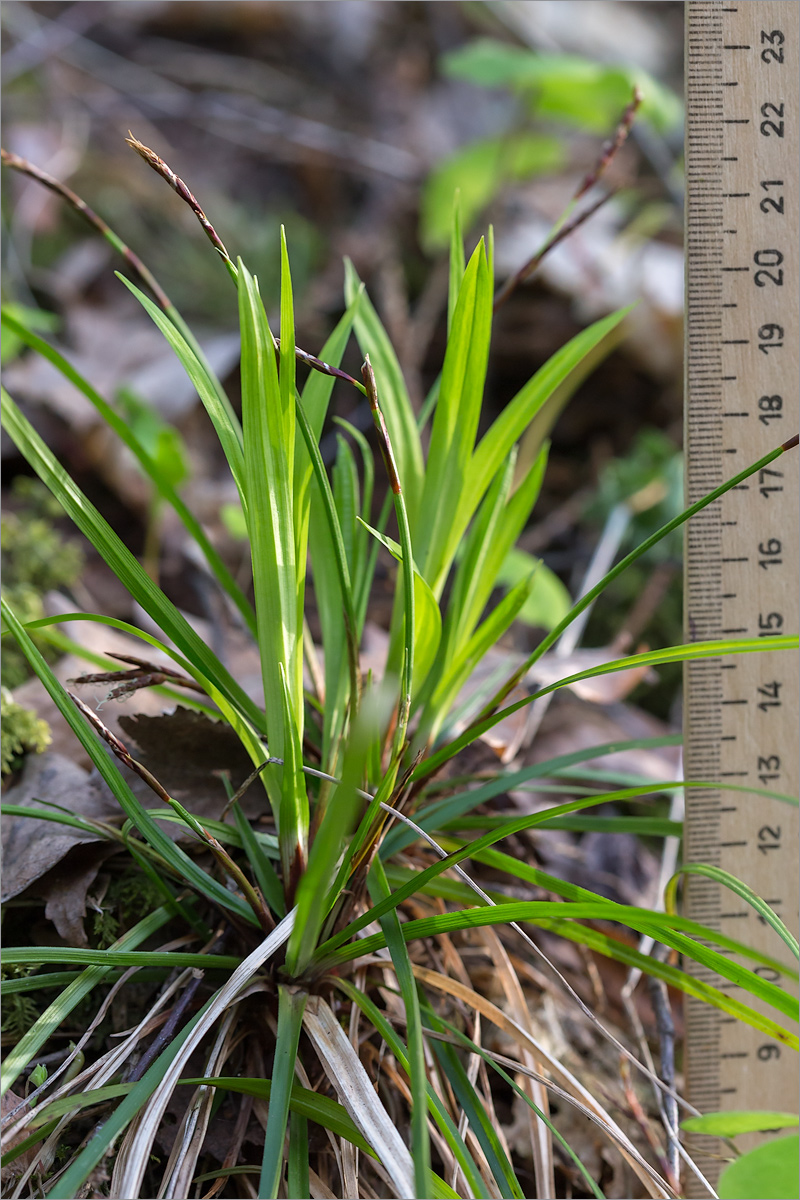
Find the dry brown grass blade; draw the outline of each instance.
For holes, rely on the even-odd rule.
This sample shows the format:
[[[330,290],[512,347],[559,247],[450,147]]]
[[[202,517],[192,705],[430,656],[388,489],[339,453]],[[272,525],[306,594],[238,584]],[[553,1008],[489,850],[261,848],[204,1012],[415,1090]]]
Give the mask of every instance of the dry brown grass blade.
[[[412,964],[413,973],[421,982],[462,1000],[478,1011],[541,1061],[546,1063],[549,1070],[567,1091],[578,1099],[597,1116],[610,1139],[616,1143],[623,1156],[655,1200],[670,1200],[675,1194],[663,1178],[646,1161],[624,1132],[585,1087],[526,1030],[480,994],[458,982],[422,966]]]
[[[396,1065],[393,1057],[387,1056],[381,1062],[381,1073],[410,1107],[411,1101],[411,1091],[405,1076]],[[455,1158],[446,1141],[433,1120],[430,1117],[428,1123],[431,1140],[434,1144],[443,1164],[442,1174],[446,1176],[452,1174],[457,1165]],[[473,1192],[466,1186],[461,1194],[464,1200],[473,1200]]]
[[[255,974],[288,939],[294,925],[296,910],[292,909],[275,928],[237,968],[215,995],[174,1058],[147,1104],[140,1112],[135,1123],[136,1131],[128,1144],[128,1153],[110,1193],[112,1200],[138,1200],[145,1170],[149,1160],[154,1138],[173,1090],[186,1068],[190,1056],[214,1025],[247,986]]]
[[[159,1195],[167,1200],[178,1200],[189,1195],[189,1190],[208,1127],[215,1096],[215,1089],[208,1085],[201,1085],[196,1089],[176,1135],[174,1146],[166,1167]],[[239,1005],[235,1004],[227,1011],[207,1060],[203,1073],[207,1078],[219,1075],[230,1053],[235,1036],[235,1027],[238,1016]]]
[[[313,1169],[309,1169],[309,1180],[311,1196],[312,1200],[337,1200],[336,1196],[327,1186],[320,1177]]]
[[[99,1087],[119,1072],[123,1064],[139,1043],[157,1014],[184,984],[191,973],[191,969],[181,973],[155,1002],[121,1044],[115,1046],[103,1056],[51,1094],[36,1107],[20,1114],[16,1122],[4,1131],[2,1143],[4,1150],[8,1148],[8,1140],[20,1133],[28,1126],[35,1116],[40,1117],[49,1103],[73,1094],[82,1093]],[[107,1013],[113,1001],[121,989],[140,968],[136,967],[128,970],[115,983],[73,1051],[59,1068],[59,1072],[64,1071],[88,1042]],[[175,943],[168,943],[158,949],[165,950],[172,949]],[[65,1116],[62,1123],[68,1121],[69,1117]]]
[[[342,1177],[344,1196],[359,1196],[358,1167],[358,1148],[343,1138],[341,1145]],[[359,1053],[359,1028],[361,1011],[358,1005],[352,1004],[350,1011],[348,1036],[355,1053]],[[363,991],[364,981],[363,976],[365,972],[361,971],[356,973],[362,977],[358,985]]]
[[[363,1135],[376,1152],[399,1198],[414,1197],[413,1168],[411,1154],[378,1097],[364,1067],[327,1002],[319,996],[310,996],[303,1016],[303,1024],[326,1070],[329,1080],[343,1104]]]
[[[522,988],[509,956],[495,930],[487,926],[479,931],[489,951],[515,1020],[531,1035],[532,1031],[529,1011]],[[547,1126],[529,1108],[528,1112],[532,1151],[538,1197],[542,1200],[550,1200],[555,1197],[555,1186],[552,1136]],[[532,1102],[545,1114],[549,1116],[549,1108],[547,1090],[542,1084],[529,1078],[524,1088]],[[541,1063],[527,1048],[521,1048],[521,1059],[524,1064],[542,1073]]]

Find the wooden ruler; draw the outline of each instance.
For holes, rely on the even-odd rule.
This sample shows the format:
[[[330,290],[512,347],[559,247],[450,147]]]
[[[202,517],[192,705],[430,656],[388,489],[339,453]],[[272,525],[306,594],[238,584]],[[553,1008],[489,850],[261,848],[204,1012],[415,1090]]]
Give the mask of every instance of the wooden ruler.
[[[687,9],[687,190],[686,421],[687,498],[692,503],[798,430],[798,346],[798,144],[800,57],[800,5],[794,0],[688,0]],[[686,861],[714,863],[747,882],[798,933],[798,811],[777,801],[725,790],[724,781],[798,794],[798,661],[791,653],[764,653],[693,663],[685,669],[685,777],[720,781],[720,789],[686,793]],[[687,641],[793,633],[798,630],[798,452],[792,451],[697,516],[689,525],[686,542],[685,624]],[[689,1100],[702,1111],[755,1109],[798,1111],[798,1055],[719,1010],[689,998],[686,1003],[686,1083]],[[788,951],[757,915],[734,894],[700,877],[689,877],[685,909],[691,917],[785,959]],[[692,1138],[686,1145],[713,1184],[721,1168],[718,1139]],[[692,972],[750,1004],[750,995],[702,968]],[[688,1177],[687,1196],[707,1196],[704,1187]],[[759,973],[778,982],[774,971],[761,967]]]

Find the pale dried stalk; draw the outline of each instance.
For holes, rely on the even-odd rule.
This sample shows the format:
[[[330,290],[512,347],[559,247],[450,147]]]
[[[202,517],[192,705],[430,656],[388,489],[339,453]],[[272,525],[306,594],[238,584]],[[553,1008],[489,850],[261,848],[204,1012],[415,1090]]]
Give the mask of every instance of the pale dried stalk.
[[[481,929],[480,933],[490,952],[515,1020],[531,1035],[532,1031],[529,1011],[522,988],[507,951],[493,928],[488,926]],[[552,1135],[544,1121],[538,1119],[532,1110],[528,1108],[532,1153],[539,1200],[550,1200],[555,1197],[554,1169]],[[525,1089],[530,1099],[544,1114],[549,1115],[548,1093],[544,1085],[530,1079]],[[542,1073],[540,1062],[524,1047],[521,1051],[522,1063]]]
[[[192,1054],[214,1024],[249,983],[254,975],[289,938],[295,921],[296,909],[292,909],[275,928],[236,969],[211,1000],[165,1073],[163,1079],[136,1120],[136,1135],[130,1145],[130,1154],[118,1181],[118,1186],[110,1192],[113,1200],[137,1200],[154,1139],[170,1097]]]
[[[341,1101],[365,1138],[374,1149],[388,1174],[397,1196],[402,1199],[415,1197],[413,1166],[411,1155],[377,1095],[364,1067],[327,1002],[321,996],[310,996],[303,1017],[303,1024]]]
[[[39,1105],[23,1113],[3,1134],[3,1146],[30,1124],[34,1116],[41,1116],[49,1103],[77,1092],[87,1092],[91,1081],[92,1090],[103,1085],[107,1080],[115,1075],[146,1033],[146,1028],[157,1013],[186,981],[191,973],[191,967],[179,976],[154,1003],[123,1043],[113,1048],[83,1071],[50,1095]],[[94,1032],[103,1019],[118,992],[140,968],[134,967],[125,972],[115,983],[75,1048],[59,1069],[59,1073],[65,1070],[91,1038]],[[158,949],[162,951],[174,948],[176,943],[171,941]],[[182,938],[177,942],[183,944],[186,939]]]
[[[200,1085],[195,1092],[184,1116],[174,1142],[159,1192],[159,1199],[172,1200],[189,1194],[189,1189],[207,1130],[216,1089],[209,1085]],[[203,1074],[207,1077],[214,1077],[220,1074],[223,1065],[230,1054],[239,1005],[235,1004],[226,1012],[207,1060]]]
[[[481,1013],[546,1065],[564,1088],[583,1103],[600,1121],[607,1135],[616,1142],[622,1154],[655,1200],[670,1200],[675,1194],[666,1182],[642,1156],[624,1132],[585,1087],[525,1029],[484,997],[456,981],[429,969],[412,963],[413,972],[421,982],[460,999]]]

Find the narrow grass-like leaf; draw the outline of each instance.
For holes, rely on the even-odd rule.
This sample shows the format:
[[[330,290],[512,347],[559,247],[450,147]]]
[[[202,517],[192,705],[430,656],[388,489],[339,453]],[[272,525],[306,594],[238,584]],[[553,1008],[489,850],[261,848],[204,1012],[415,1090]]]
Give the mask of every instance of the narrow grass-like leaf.
[[[310,1196],[310,1188],[309,1169],[310,1153],[308,1135],[308,1118],[292,1110],[289,1121],[289,1146],[287,1172],[288,1195],[300,1197]]]
[[[254,915],[247,904],[197,865],[174,841],[165,834],[136,798],[115,763],[101,746],[96,736],[91,732],[64,689],[4,600],[0,598],[3,618],[26,656],[30,664],[119,803],[126,816],[180,878],[225,909],[233,911],[250,923],[255,923]]]
[[[203,816],[203,824],[221,843],[233,845],[245,850],[245,842],[239,830],[222,821]],[[277,838],[273,835],[254,831],[250,825],[250,831],[263,853],[277,859],[279,858],[279,852],[277,844]],[[178,822],[182,819],[170,809],[162,808],[146,809],[149,815],[156,817],[159,821]]]
[[[668,912],[673,912],[675,907],[675,898],[678,882],[683,874],[696,874],[711,879],[732,891],[753,908],[759,915],[781,938],[796,958],[800,958],[800,947],[797,940],[769,904],[758,895],[742,881],[721,868],[710,864],[700,864],[690,863],[682,866],[670,879],[665,890],[665,905]]]
[[[485,516],[482,509],[467,538],[464,562],[459,566],[454,583],[453,599],[456,615],[455,647],[460,647],[471,636],[495,586],[502,565],[526,523],[540,491],[546,465],[548,448],[544,447],[519,485],[509,497],[505,488],[498,493],[496,506],[489,503]],[[516,456],[513,452],[509,457],[505,471],[497,474],[500,480],[510,473],[512,479],[516,464]],[[495,488],[493,484],[485,499],[486,504]]]
[[[47,1194],[48,1200],[70,1200],[77,1195],[82,1184],[122,1131],[145,1106],[159,1086],[168,1097],[179,1076],[171,1077],[174,1063],[183,1061],[185,1044],[190,1052],[209,1027],[262,965],[283,945],[293,925],[295,915],[292,910],[239,966],[229,979],[187,1024],[159,1056],[117,1108],[106,1120]],[[141,1179],[123,1178],[123,1195],[137,1194]]]
[[[439,645],[442,625],[440,609],[432,590],[425,580],[415,561],[413,567],[414,611],[414,651],[413,694],[417,693],[422,686],[435,660]],[[365,522],[361,522],[395,559],[404,566],[403,549],[398,543]],[[391,651],[387,671],[392,672]]]
[[[489,1193],[472,1156],[466,1146],[456,1126],[432,1085],[427,1083],[427,1103],[428,1109],[445,1139],[475,1196],[487,1200]],[[365,993],[353,985],[350,980],[339,977],[332,977],[331,982],[358,1006],[386,1043],[402,1069],[409,1075],[410,1066],[406,1048],[395,1029],[382,1012]]]
[[[288,903],[292,903],[298,883],[302,879],[306,866],[308,852],[309,808],[304,775],[302,769],[302,748],[299,719],[295,711],[282,663],[279,665],[282,688],[282,707],[285,733],[284,744],[284,761],[281,770],[281,795],[278,816],[278,840],[281,859],[284,892]]]
[[[173,349],[196,390],[213,424],[229,466],[244,509],[247,505],[244,483],[244,467],[242,451],[242,429],[238,418],[220,385],[213,378],[207,366],[171,320],[139,289],[117,271],[117,277],[137,299]]]
[[[710,785],[704,781],[686,781],[661,784],[650,784],[586,798],[537,813],[510,819],[500,827],[490,830],[481,837],[463,846],[419,873],[415,880],[397,890],[390,899],[379,903],[319,947],[313,959],[318,968],[327,963],[329,955],[356,933],[410,896],[423,885],[463,859],[470,857],[508,836],[526,829],[534,828],[548,817],[564,815],[600,803],[609,803],[682,787],[707,789]]]
[[[733,654],[796,649],[799,641],[796,635],[766,639],[748,639],[698,642],[630,656],[599,665],[574,674],[538,690],[526,698],[473,723],[463,734],[421,763],[415,772],[415,779],[422,779],[438,770],[443,764],[502,720],[546,695],[585,679],[638,667],[658,665],[673,662],[720,657]]]
[[[573,907],[560,903],[523,901],[435,916],[405,923],[401,928],[405,941],[465,929],[520,920],[561,932],[572,924],[565,916]],[[690,947],[692,956],[749,991],[754,996],[767,1002],[793,1020],[797,1019],[797,1004],[779,988],[772,984],[768,986],[754,973],[731,964],[722,955],[707,950],[697,942],[668,932],[661,912],[640,920],[630,906],[620,905],[617,919],[628,926],[687,953]],[[796,1035],[778,1025],[768,1017],[696,978],[642,955],[638,955],[637,964],[650,974],[663,978],[682,990],[728,1012],[786,1045],[796,1049],[800,1044]],[[325,961],[328,968],[374,953],[386,945],[385,936],[381,933],[368,936],[331,954]],[[610,913],[604,905],[574,904],[575,919],[609,919]],[[598,931],[581,926],[575,938],[594,948],[605,946],[613,940]],[[625,961],[632,961],[628,947],[617,942]]]
[[[241,841],[259,888],[270,907],[281,918],[285,916],[286,910],[285,902],[279,878],[250,824],[237,801],[232,806],[231,810]],[[209,821],[204,818],[204,824],[209,832],[213,832]]]
[[[439,398],[433,421],[419,524],[411,523],[412,534],[422,574],[438,598],[441,594],[445,580],[463,532],[455,518],[462,505],[479,421],[487,365],[492,316],[492,289],[484,243],[481,239],[471,258],[460,287],[444,360]]]
[[[425,475],[421,443],[408,393],[396,355],[389,339],[368,296],[364,292],[355,320],[355,330],[362,353],[370,357],[379,384],[381,404],[396,457],[398,472],[403,484],[410,525],[414,528],[418,515]],[[362,285],[350,260],[345,258],[345,295],[348,306],[354,301]]]
[[[295,390],[296,368],[294,310],[291,275],[284,226],[280,228],[281,271],[280,332],[279,367],[280,408],[284,418],[284,433],[287,440],[286,457],[289,462],[293,462],[295,445],[295,426],[293,418],[295,402]]]
[[[0,982],[0,995],[5,996],[55,988],[62,988],[76,980],[80,973],[72,971],[64,971],[60,972],[41,973],[16,979],[5,979]]]
[[[293,1081],[289,1101],[290,1112],[295,1112],[353,1143],[365,1153],[374,1158],[375,1152],[361,1134],[343,1106],[330,1098],[308,1089]],[[232,1077],[193,1077],[180,1080],[182,1084],[212,1086],[218,1089],[251,1096],[269,1102],[271,1098],[272,1080],[252,1077],[236,1076]]]
[[[524,1195],[496,1131],[483,1104],[477,1094],[452,1046],[438,1041],[433,1041],[432,1046],[434,1054],[439,1063],[443,1074],[452,1089],[459,1107],[466,1115],[472,1131],[484,1154],[491,1170],[494,1184],[506,1200],[522,1200]]]
[[[379,695],[371,704],[362,709],[352,729],[344,757],[340,782],[330,796],[313,841],[307,867],[299,884],[296,899],[298,917],[287,947],[286,968],[291,976],[301,976],[316,947],[320,931],[346,877],[344,869],[337,870],[347,840],[351,835],[364,801],[360,790],[369,748],[381,731],[388,707]]]
[[[223,589],[234,602],[250,631],[255,635],[255,616],[251,606],[197,520],[181,499],[166,474],[143,446],[132,430],[130,424],[121,418],[96,390],[92,387],[58,351],[15,319],[7,310],[3,308],[2,323],[30,347],[54,365],[94,406],[103,419],[135,456],[147,476],[165,500],[171,505],[186,529],[203,553],[209,566]]]
[[[427,1121],[427,1078],[420,1006],[416,983],[396,910],[392,910],[383,917],[381,924],[392,959],[404,1005],[408,1037],[408,1069],[411,1091],[411,1148],[414,1167],[415,1197],[425,1200],[431,1189],[430,1168],[430,1145]],[[384,898],[391,893],[381,861],[376,856],[367,880],[373,898]]]
[[[587,609],[606,588],[635,561],[699,512],[756,473],[761,471],[796,444],[791,438],[787,443],[783,444],[753,463],[687,508],[638,545],[609,571],[599,582],[580,597],[572,608],[538,645],[528,658],[516,669],[482,712],[478,719],[487,715],[499,705],[531,668],[555,643],[561,635],[578,616]]]
[[[776,985],[763,980],[749,969],[731,963],[726,957],[677,931],[675,919],[668,919],[660,912],[596,901],[592,902],[578,901],[570,904],[542,901],[515,901],[486,908],[463,910],[409,922],[403,925],[403,936],[408,939],[456,930],[519,920],[548,927],[554,918],[565,925],[568,921],[587,920],[614,920],[626,925],[688,955],[705,966],[742,987],[792,1020],[797,1020],[798,1001]],[[332,965],[368,954],[386,944],[384,934],[374,934],[337,952],[329,959]],[[694,925],[700,936],[709,936],[708,928]]]
[[[220,662],[173,604],[153,582],[127,548],[70,477],[19,410],[6,391],[2,390],[3,423],[15,444],[73,521],[89,540],[117,577],[192,664],[192,675],[213,694],[214,686],[257,728],[263,728],[263,714]]]
[[[486,848],[475,853],[475,861],[480,861],[494,869],[530,883],[572,902],[604,903],[613,904],[614,902],[578,885],[561,880],[494,848]],[[725,950],[743,956],[767,966],[789,978],[797,979],[798,975],[796,970],[757,947],[752,947],[690,919],[673,914],[666,918],[661,914],[660,919],[670,928],[713,943]],[[445,837],[440,840],[443,849],[455,849],[463,843]],[[618,914],[609,911],[609,919],[616,922]],[[506,904],[509,900],[505,897],[500,902]],[[470,899],[462,894],[462,899]]]
[[[295,395],[281,390],[277,369],[276,352],[255,280],[240,260],[237,265],[242,356],[241,372],[244,445],[244,473],[258,636],[265,699],[267,732],[270,755],[285,758],[284,700],[279,670],[283,667],[299,734],[302,738],[302,649],[300,641],[294,535],[292,470],[294,454]],[[274,807],[277,798],[274,789],[271,793]]]
[[[513,449],[502,470],[497,473],[483,500],[461,548],[448,602],[439,657],[447,664],[474,629],[494,584],[492,579],[480,608],[478,594],[485,576],[483,568],[493,540],[500,534],[503,513],[510,494],[517,451]]]
[[[388,479],[400,540],[401,553],[404,564],[402,575],[403,617],[402,636],[403,656],[401,674],[400,695],[390,770],[383,776],[387,787],[393,786],[392,773],[397,770],[405,747],[408,724],[410,716],[416,653],[415,588],[414,556],[409,512],[392,440],[380,403],[376,377],[368,354],[362,366],[362,373]],[[392,661],[392,640],[395,634],[393,629],[390,635],[390,647],[387,664],[387,673]],[[400,607],[396,605],[393,617],[400,612]]]
[[[581,363],[587,354],[615,328],[630,311],[629,307],[600,320],[578,334],[550,358],[547,362],[506,406],[476,448],[468,476],[469,497],[464,498],[465,507],[472,503],[473,510],[505,458],[531,421],[553,393]],[[468,515],[463,521],[464,528],[469,520]]]
[[[310,507],[310,486],[314,468],[307,452],[307,437],[295,438],[295,457],[293,473],[295,538],[296,544],[296,566],[298,586],[298,620],[302,621],[309,529]],[[314,444],[318,445],[322,432],[334,383],[336,378],[311,369],[298,402],[308,422]],[[360,290],[327,340],[320,353],[321,359],[330,366],[338,368],[351,332],[354,317],[360,303]]]
[[[177,967],[199,967],[209,969],[232,970],[240,964],[241,958],[234,956],[171,951],[164,952],[152,951],[136,951],[93,948],[83,949],[66,946],[42,947],[35,946],[23,947],[14,946],[6,949],[3,956],[7,965],[53,963],[80,965],[101,965],[107,963],[112,966]]]
[[[115,827],[99,821],[95,822],[77,817],[67,812],[54,809],[38,809],[33,806],[5,804],[0,807],[0,814],[5,815],[26,818],[38,819],[58,823],[87,833],[101,840],[117,841],[122,842],[120,831]]]
[[[337,507],[318,447],[302,407],[302,403],[298,400],[296,414],[312,466],[320,505],[324,513],[329,537],[325,540],[316,530],[312,548],[314,557],[319,564],[321,557],[331,556],[336,565],[342,607],[338,615],[344,615],[345,635],[349,661],[352,703],[356,705],[359,691],[359,665],[357,620],[352,590],[350,567]]]
[[[458,299],[458,295],[465,271],[465,256],[461,217],[460,189],[457,188],[454,195],[451,222],[449,265],[448,304],[448,312],[447,327],[449,336]]]
[[[547,1115],[537,1107],[527,1094],[503,1068],[495,1061],[495,1057],[487,1052],[449,1022],[429,1008],[425,1011],[432,1028],[441,1027],[448,1030],[451,1036],[470,1052],[479,1056],[507,1083],[536,1114],[538,1119],[544,1122],[552,1135],[558,1142],[567,1157],[571,1159],[597,1200],[605,1200],[604,1195],[575,1152]]]
[[[652,837],[657,838],[682,837],[684,828],[683,822],[660,818],[643,816],[619,817],[591,817],[575,816],[571,817],[556,818],[549,822],[545,822],[542,827],[559,830],[569,830],[577,832],[632,833],[641,838]]]
[[[34,1024],[8,1052],[3,1062],[0,1078],[0,1094],[4,1094],[13,1084],[21,1072],[36,1055],[52,1034],[83,999],[108,976],[112,964],[99,966],[91,966],[80,973],[39,1017]],[[114,943],[110,949],[118,952],[127,951],[147,940],[169,921],[171,914],[165,907],[160,907],[141,920]]]
[[[418,810],[414,822],[429,832],[435,831],[487,801],[523,785],[533,779],[541,779],[556,775],[559,770],[587,760],[633,750],[653,750],[681,744],[682,738],[678,733],[659,738],[610,742],[547,759],[516,772],[501,772],[481,787],[427,804]],[[414,839],[415,835],[408,829],[393,828],[388,833],[381,846],[381,856],[386,858],[404,848]],[[457,786],[458,781],[453,780],[447,786]]]
[[[311,488],[311,515],[308,538],[313,584],[324,655],[324,703],[322,715],[322,737],[321,760],[324,769],[338,776],[340,744],[346,723],[350,674],[347,664],[348,651],[347,640],[343,635],[342,618],[344,603],[341,590],[342,574],[335,555],[331,551],[331,537],[325,505],[318,487]]]
[[[273,1200],[277,1197],[283,1173],[283,1152],[299,1039],[302,1027],[307,995],[297,989],[280,984],[278,988],[279,998],[278,1022],[268,1114],[258,1195],[267,1200]]]
[[[434,742],[444,719],[456,697],[488,650],[497,643],[515,619],[530,595],[535,578],[532,574],[528,579],[522,580],[506,594],[460,650],[452,656],[448,667],[430,698],[425,712],[431,714],[427,721],[424,713],[417,733],[418,745],[422,745],[424,740],[430,744]]]

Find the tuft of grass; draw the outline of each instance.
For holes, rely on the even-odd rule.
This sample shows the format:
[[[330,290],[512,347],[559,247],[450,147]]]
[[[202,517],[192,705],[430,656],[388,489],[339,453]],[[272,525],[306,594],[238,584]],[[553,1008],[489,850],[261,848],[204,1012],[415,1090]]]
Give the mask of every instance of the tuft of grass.
[[[447,351],[425,415],[431,418],[427,452],[390,339],[350,263],[345,266],[345,313],[318,356],[296,346],[289,248],[280,234],[280,329],[273,333],[256,280],[241,257],[234,260],[186,183],[154,152],[132,138],[130,143],[193,209],[228,275],[241,330],[242,418],[238,417],[192,335],[149,269],[78,198],[55,186],[114,245],[153,297],[123,280],[170,344],[199,393],[237,489],[251,559],[252,587],[243,589],[180,496],[180,485],[121,415],[14,310],[2,313],[3,326],[78,386],[133,453],[162,502],[175,510],[258,651],[266,704],[258,706],[111,529],[4,390],[3,424],[18,450],[163,635],[126,630],[167,652],[177,668],[157,678],[202,695],[201,706],[234,729],[255,770],[216,821],[197,819],[105,726],[100,716],[63,688],[30,633],[68,640],[2,601],[5,636],[13,638],[119,802],[123,824],[94,823],[42,806],[9,813],[86,828],[115,845],[147,882],[149,902],[111,944],[88,949],[10,945],[8,967],[71,966],[75,970],[7,979],[3,989],[19,1003],[49,989],[58,993],[45,1009],[30,1003],[30,1025],[6,1057],[1,1086],[6,1093],[75,1010],[91,996],[98,1012],[77,1047],[8,1120],[5,1167],[33,1146],[46,1179],[18,1195],[77,1196],[97,1169],[108,1172],[108,1195],[174,1194],[211,1178],[221,1192],[234,1172],[254,1171],[259,1195],[524,1196],[519,1165],[496,1114],[487,1069],[529,1108],[537,1194],[552,1194],[556,1143],[594,1195],[603,1196],[549,1114],[548,1095],[578,1108],[622,1156],[650,1196],[671,1196],[676,1189],[585,1085],[534,1035],[519,976],[494,927],[532,952],[594,1027],[667,1098],[686,1103],[602,1023],[526,930],[544,929],[690,993],[794,1049],[795,1001],[749,963],[795,979],[794,963],[674,914],[675,879],[668,887],[665,911],[627,906],[554,878],[498,847],[516,833],[547,825],[564,828],[595,804],[626,804],[715,781],[637,781],[618,788],[596,773],[588,788],[568,783],[571,800],[519,818],[499,817],[480,806],[533,778],[569,783],[563,772],[604,753],[645,746],[643,741],[599,747],[481,780],[444,780],[441,770],[504,717],[578,680],[633,667],[797,647],[794,637],[675,645],[575,673],[502,707],[536,661],[620,574],[704,507],[791,448],[785,444],[649,534],[559,620],[524,664],[503,679],[463,731],[451,732],[461,688],[537,589],[536,569],[491,606],[503,567],[536,502],[548,459],[547,433],[566,394],[624,327],[625,310],[601,319],[562,347],[479,435],[495,297],[490,235],[465,256],[457,208],[452,220]],[[241,1147],[211,1176],[201,1152],[217,1094],[247,1098],[265,1131],[258,1164]],[[331,478],[318,451],[337,381],[365,398],[372,415],[389,499],[373,513],[376,470],[368,440],[343,421]],[[359,654],[380,546],[397,562],[386,672],[381,681],[363,673]],[[147,982],[140,1020],[110,1049],[93,1035],[132,970]],[[511,1017],[475,988],[459,946],[480,936],[516,1013]],[[154,1160],[154,1139],[179,1082],[194,1088],[168,1163]],[[238,803],[247,787],[261,790],[269,828],[251,827]],[[797,945],[762,899],[727,878],[793,951]],[[619,926],[671,948],[667,962],[616,936]],[[364,356],[360,381],[339,368],[352,331]],[[157,809],[143,806],[118,763],[137,774],[158,798]],[[320,616],[321,648],[311,644],[305,616],[309,584]],[[510,1038],[514,1057],[496,1055],[484,1021]],[[651,835],[672,836],[676,824],[656,816],[646,827]],[[707,967],[708,983],[676,964],[679,955]],[[189,852],[163,831],[167,820],[192,838]],[[317,1150],[308,1123],[321,1127],[335,1156]],[[492,869],[490,893],[464,867]],[[147,682],[147,660],[132,660],[138,687]],[[737,999],[716,980],[735,982],[748,999]],[[68,614],[123,627],[102,614]],[[88,1123],[82,1114],[94,1104],[107,1106]]]

